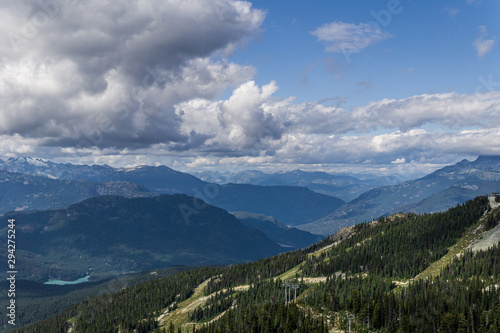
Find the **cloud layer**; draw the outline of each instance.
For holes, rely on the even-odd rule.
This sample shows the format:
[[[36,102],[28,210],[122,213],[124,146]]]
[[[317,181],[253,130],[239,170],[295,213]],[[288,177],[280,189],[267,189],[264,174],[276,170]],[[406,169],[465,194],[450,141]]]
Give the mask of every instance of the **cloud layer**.
[[[270,95],[278,89],[274,81],[259,89],[252,80],[237,88],[228,100],[214,102],[198,99],[178,104],[176,112],[183,121],[183,132],[190,136],[191,148],[215,152],[232,152],[234,156],[259,156],[262,162],[278,162],[283,159],[296,164],[341,162],[346,163],[360,163],[367,162],[389,163],[396,160],[398,164],[413,161],[440,160],[443,153],[454,154],[500,154],[500,144],[497,139],[500,134],[500,121],[496,115],[500,110],[500,92],[494,92],[463,95],[452,93],[414,96],[399,100],[383,100],[351,110],[321,104],[317,102],[295,103],[293,98],[275,99]],[[199,141],[200,135],[207,140]],[[431,129],[437,127],[442,130],[436,131]]]
[[[0,48],[0,152],[3,156],[26,155],[53,158],[77,158],[86,163],[134,164],[168,160],[173,167],[185,165],[195,167],[240,164],[270,165],[275,164],[383,163],[399,167],[411,163],[440,163],[449,161],[450,156],[486,154],[500,154],[500,93],[493,91],[467,95],[454,93],[418,95],[402,99],[384,99],[351,110],[327,105],[317,101],[297,103],[293,97],[276,98],[280,83],[272,81],[260,86],[254,81],[257,72],[253,67],[230,62],[228,57],[250,38],[259,34],[265,13],[244,1],[218,0],[120,1],[100,0],[58,2],[53,0],[42,4],[33,0],[4,4],[0,10],[0,35],[3,39]],[[356,52],[391,36],[371,25],[334,22],[318,28],[311,33],[331,52]],[[479,57],[491,49],[484,30],[478,50]],[[369,88],[366,83],[360,82],[359,86]]]

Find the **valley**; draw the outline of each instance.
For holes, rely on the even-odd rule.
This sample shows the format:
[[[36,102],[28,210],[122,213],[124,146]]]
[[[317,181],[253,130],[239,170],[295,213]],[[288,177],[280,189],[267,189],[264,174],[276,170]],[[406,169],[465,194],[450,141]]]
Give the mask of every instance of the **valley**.
[[[349,203],[302,186],[285,185],[213,184],[165,167],[143,167],[121,170],[100,166],[80,166],[39,163],[31,168],[28,161],[10,161],[10,171],[2,171],[13,187],[3,187],[3,198],[10,203],[11,189],[33,184],[12,201],[16,204],[28,202],[24,193],[35,190],[48,193],[47,210],[19,209],[5,213],[0,220],[15,218],[18,229],[20,284],[27,288],[19,302],[26,302],[25,311],[41,306],[42,300],[51,304],[57,300],[57,317],[50,317],[47,310],[32,316],[22,312],[26,325],[43,318],[47,319],[19,331],[45,330],[63,325],[75,332],[86,331],[159,332],[177,330],[184,332],[218,332],[229,325],[242,332],[263,329],[275,331],[282,327],[313,332],[341,331],[346,329],[346,314],[359,317],[355,324],[359,331],[385,329],[391,332],[402,326],[419,333],[428,321],[413,309],[422,289],[437,299],[444,297],[426,283],[431,281],[457,292],[478,289],[476,272],[490,271],[489,278],[480,273],[482,289],[499,283],[495,261],[477,261],[479,257],[490,258],[496,256],[500,232],[498,204],[493,197],[478,196],[466,202],[469,195],[496,190],[500,165],[494,157],[481,157],[473,162],[463,162],[437,171],[423,178],[369,190]],[[433,315],[433,325],[457,326],[459,321],[477,329],[475,317],[485,313],[495,319],[496,303],[488,293],[488,301],[494,308],[481,308],[472,314],[448,304],[453,311]],[[65,188],[73,192],[73,183],[100,189],[78,198],[51,189]],[[298,285],[297,302],[284,306],[284,282]],[[35,284],[50,280],[77,281],[86,275],[89,280],[80,284],[57,286]],[[149,278],[120,284],[122,291],[104,286],[117,279],[132,279],[137,273]],[[157,193],[179,190],[178,182],[190,181],[183,191],[194,195]],[[107,302],[116,306],[111,314],[95,313]],[[405,320],[391,317],[387,304],[398,308]],[[395,197],[408,199],[397,208],[387,208]],[[69,178],[85,175],[89,180],[64,180],[52,175]],[[172,276],[158,275],[158,270],[171,268]],[[496,320],[477,323],[495,327]],[[325,237],[304,230],[313,230],[330,236]],[[34,175],[11,173],[15,170],[29,172]],[[474,272],[462,271],[475,264]],[[381,211],[379,217],[365,218]],[[296,172],[293,177],[310,175]],[[451,324],[443,323],[446,314]],[[175,267],[184,272],[175,275]],[[404,213],[390,214],[403,208]],[[97,297],[78,303],[89,296]],[[265,318],[254,322],[254,316]],[[324,174],[310,176],[327,178]]]
[[[82,304],[32,328],[51,327],[61,320],[70,322],[75,331],[92,327],[102,332],[111,327],[120,327],[121,332],[132,328],[140,332],[177,332],[221,332],[230,324],[237,331],[250,331],[267,327],[272,331],[282,327],[294,328],[296,324],[310,332],[339,332],[347,330],[346,314],[355,315],[354,328],[359,331],[420,332],[434,325],[448,329],[485,331],[500,324],[496,314],[500,307],[496,291],[488,286],[499,283],[500,272],[498,244],[483,250],[470,251],[470,246],[489,231],[499,227],[500,208],[491,199],[480,197],[454,208],[446,212],[427,215],[399,214],[376,221],[350,227],[310,247],[245,264],[234,265],[226,268],[204,268],[157,280],[92,300],[90,304]],[[297,301],[284,307],[284,282],[293,282],[299,286]],[[423,312],[420,304],[425,298],[429,302],[442,301],[447,306],[437,308],[431,313]],[[96,311],[107,299],[112,304],[120,304],[118,308],[104,317]],[[169,297],[155,300],[155,290],[170,290]],[[459,294],[466,295],[467,303],[452,301]],[[132,303],[125,301],[131,295],[141,296]],[[443,290],[448,290],[452,298],[443,298]],[[178,281],[185,281],[187,285],[179,286]],[[472,302],[483,305],[471,307]],[[124,313],[131,314],[125,321]],[[28,326],[23,332],[32,332]],[[137,310],[130,313],[129,306]]]

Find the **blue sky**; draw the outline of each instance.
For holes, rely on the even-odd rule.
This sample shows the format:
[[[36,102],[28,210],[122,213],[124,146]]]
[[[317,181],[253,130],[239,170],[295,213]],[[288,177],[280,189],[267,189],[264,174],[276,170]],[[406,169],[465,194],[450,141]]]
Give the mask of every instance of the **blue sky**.
[[[297,169],[335,171],[394,173],[409,175],[423,174],[465,158],[473,159],[480,155],[500,155],[500,35],[500,2],[479,0],[437,1],[335,1],[141,0],[27,1],[0,4],[0,157],[32,156],[63,162],[125,166],[162,164],[185,171],[258,169],[271,171]]]
[[[493,1],[407,1],[253,1],[254,7],[266,9],[267,15],[259,38],[237,53],[232,59],[237,62],[251,64],[257,68],[256,82],[263,85],[275,79],[281,89],[276,96],[295,96],[298,101],[319,100],[330,98],[347,98],[346,107],[350,108],[385,98],[399,99],[418,94],[450,92],[473,93],[481,83],[477,77],[486,76],[500,77],[500,48],[496,47],[480,58],[473,44],[481,35],[480,26],[486,26],[487,32],[485,39],[494,39],[500,31],[500,3]],[[324,46],[311,32],[321,26],[336,21],[355,24],[374,22],[380,23],[383,30],[389,33],[390,37],[349,56],[350,64],[342,53],[325,52]],[[389,3],[396,9],[387,17]]]

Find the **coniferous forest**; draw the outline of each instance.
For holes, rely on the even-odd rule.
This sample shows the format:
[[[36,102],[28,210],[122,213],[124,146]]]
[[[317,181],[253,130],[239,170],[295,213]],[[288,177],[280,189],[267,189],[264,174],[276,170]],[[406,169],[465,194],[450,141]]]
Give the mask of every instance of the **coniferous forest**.
[[[134,286],[113,294],[91,298],[39,323],[20,329],[16,332],[157,332],[328,332],[334,327],[341,330],[347,329],[350,317],[353,332],[500,332],[500,248],[496,246],[477,251],[466,249],[442,265],[435,274],[426,274],[470,230],[491,230],[497,226],[500,215],[497,210],[491,210],[487,197],[479,197],[442,213],[428,214],[398,214],[348,228],[308,248],[249,263],[220,268],[210,267],[192,270]],[[297,301],[293,289],[289,301],[286,305],[284,283],[294,283],[297,287]],[[184,313],[184,321],[179,321],[180,313]],[[195,299],[191,308],[187,304]]]

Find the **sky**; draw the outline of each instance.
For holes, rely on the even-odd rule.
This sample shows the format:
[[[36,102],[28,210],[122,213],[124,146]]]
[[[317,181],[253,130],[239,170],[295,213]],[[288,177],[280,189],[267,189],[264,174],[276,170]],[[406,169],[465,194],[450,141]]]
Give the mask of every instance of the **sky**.
[[[471,160],[480,155],[500,155],[500,2],[481,0],[432,1],[428,0],[349,1],[317,0],[308,1],[154,0],[28,0],[0,3],[0,158],[30,156],[61,162],[123,166],[163,164],[182,171],[259,169],[271,171],[299,169],[338,172],[372,172],[410,175],[426,173],[466,158]]]

